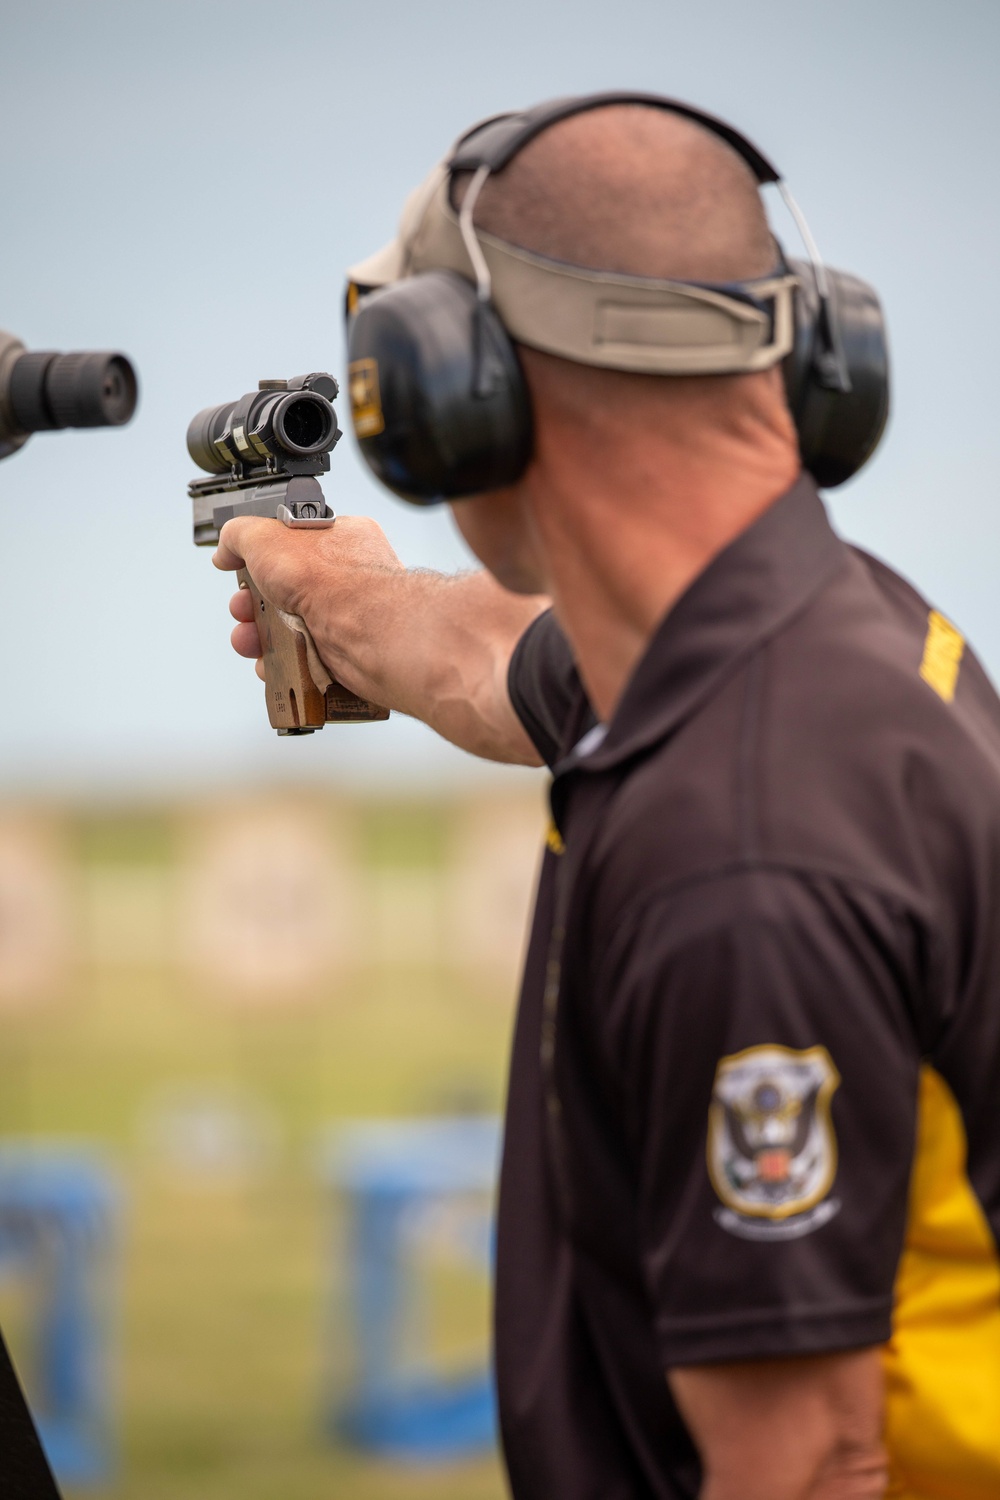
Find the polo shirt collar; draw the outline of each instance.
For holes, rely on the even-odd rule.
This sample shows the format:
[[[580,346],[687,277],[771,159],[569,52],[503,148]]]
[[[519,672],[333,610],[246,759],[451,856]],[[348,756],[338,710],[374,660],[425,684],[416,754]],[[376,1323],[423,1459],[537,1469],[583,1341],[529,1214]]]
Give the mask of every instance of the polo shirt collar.
[[[594,749],[582,743],[554,768],[557,776],[572,770],[603,771],[616,766],[664,738],[714,692],[726,675],[767,638],[775,634],[807,604],[845,560],[846,546],[833,532],[812,478],[803,471],[793,486],[730,544],[697,577],[660,623],[630,680],[600,744]]]

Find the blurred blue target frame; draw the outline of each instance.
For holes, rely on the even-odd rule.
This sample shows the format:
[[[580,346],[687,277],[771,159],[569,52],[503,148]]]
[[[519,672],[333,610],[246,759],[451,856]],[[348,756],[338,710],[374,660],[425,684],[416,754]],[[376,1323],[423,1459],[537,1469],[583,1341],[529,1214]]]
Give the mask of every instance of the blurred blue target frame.
[[[450,1255],[489,1274],[493,1256],[493,1204],[501,1137],[496,1117],[467,1117],[357,1123],[336,1130],[323,1167],[328,1184],[345,1197],[348,1216],[347,1292],[354,1324],[356,1382],[346,1398],[328,1394],[325,1416],[332,1433],[372,1453],[416,1464],[455,1461],[492,1448],[496,1440],[495,1399],[491,1368],[486,1357],[473,1367],[450,1372],[439,1367],[422,1351],[408,1357],[404,1350],[406,1331],[427,1324],[427,1292],[418,1275],[421,1248],[436,1240]]]
[[[45,1147],[33,1142],[0,1144],[0,1277],[14,1277],[31,1288],[34,1317],[30,1342],[18,1361],[40,1437],[57,1480],[66,1486],[87,1487],[107,1482],[114,1468],[110,1350],[112,1282],[117,1260],[117,1220],[120,1195],[111,1171],[96,1155],[72,1148]]]

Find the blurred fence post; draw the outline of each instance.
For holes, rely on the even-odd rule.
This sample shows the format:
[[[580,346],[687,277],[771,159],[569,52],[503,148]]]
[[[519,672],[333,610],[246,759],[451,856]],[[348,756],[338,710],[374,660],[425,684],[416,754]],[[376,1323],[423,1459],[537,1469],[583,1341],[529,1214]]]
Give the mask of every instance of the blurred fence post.
[[[30,1401],[43,1446],[59,1482],[86,1487],[107,1480],[113,1468],[111,1373],[109,1367],[109,1310],[105,1304],[112,1267],[118,1194],[108,1167],[87,1153],[10,1141],[0,1146],[0,1271],[26,1271],[40,1284],[34,1346],[27,1351],[27,1384]]]
[[[362,1122],[337,1129],[324,1167],[328,1183],[345,1197],[350,1219],[349,1258],[345,1273],[353,1312],[357,1378],[346,1400],[327,1400],[332,1429],[361,1447],[386,1456],[417,1462],[457,1460],[490,1447],[495,1443],[495,1405],[491,1372],[486,1358],[476,1367],[450,1373],[436,1368],[426,1356],[408,1362],[402,1351],[404,1327],[425,1312],[414,1267],[416,1243],[437,1210],[460,1207],[461,1232],[450,1237],[449,1248],[488,1273],[492,1257],[492,1205],[500,1143],[500,1124],[494,1116]]]

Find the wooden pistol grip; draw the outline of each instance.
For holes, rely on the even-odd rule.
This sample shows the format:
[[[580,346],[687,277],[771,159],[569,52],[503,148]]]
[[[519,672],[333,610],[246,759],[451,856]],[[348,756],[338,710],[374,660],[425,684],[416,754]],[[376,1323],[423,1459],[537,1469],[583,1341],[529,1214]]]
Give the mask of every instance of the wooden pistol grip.
[[[366,722],[388,719],[388,710],[360,698],[334,680],[320,686],[310,672],[306,639],[302,632],[285,623],[280,612],[263,597],[246,569],[239,569],[237,575],[240,586],[249,592],[261,644],[265,678],[265,692],[269,722],[281,734],[309,733],[329,722]]]

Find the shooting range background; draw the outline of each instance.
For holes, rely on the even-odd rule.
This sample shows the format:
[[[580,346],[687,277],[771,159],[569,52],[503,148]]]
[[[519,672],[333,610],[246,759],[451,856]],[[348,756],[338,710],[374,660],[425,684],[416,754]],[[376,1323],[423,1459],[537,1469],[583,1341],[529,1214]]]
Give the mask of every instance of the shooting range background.
[[[346,1325],[328,1312],[343,1292],[344,1263],[316,1170],[317,1143],[331,1118],[500,1107],[517,947],[542,819],[543,777],[480,766],[404,718],[280,743],[267,727],[260,685],[228,647],[230,583],[191,542],[184,432],[194,411],[249,390],[258,378],[342,366],[342,268],[390,238],[405,194],[475,118],[552,95],[623,86],[677,94],[735,121],[784,169],[828,261],[870,279],[886,305],[894,364],[894,416],[880,455],[831,505],[840,530],[898,566],[966,631],[991,672],[1000,676],[996,250],[999,10],[993,0],[843,0],[835,8],[783,0],[650,0],[474,6],[454,0],[369,7],[311,3],[38,4],[7,8],[0,23],[4,164],[0,178],[0,323],[37,348],[122,347],[138,364],[140,412],[124,431],[40,435],[0,468],[5,708],[0,718],[0,1134],[84,1137],[104,1150],[125,1188],[117,1372],[123,1460],[109,1495],[147,1500],[303,1499],[329,1491],[376,1499],[499,1496],[502,1484],[490,1459],[444,1477],[374,1464],[324,1441],[318,1416],[325,1360],[345,1390],[351,1378]],[[449,569],[469,565],[445,513],[415,514],[376,490],[346,435],[334,457],[327,493],[336,510],[376,515],[407,563]],[[441,1285],[441,1325],[449,1356],[486,1342],[485,1291],[452,1278]],[[16,1281],[0,1281],[0,1319],[29,1367],[31,1303]],[[775,205],[774,226],[794,252],[797,237]]]

